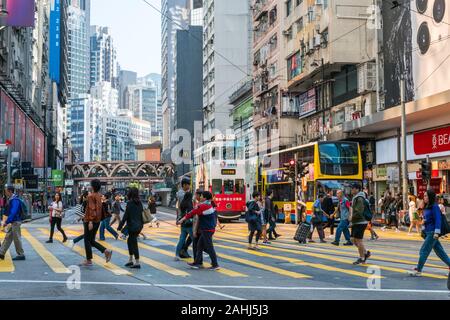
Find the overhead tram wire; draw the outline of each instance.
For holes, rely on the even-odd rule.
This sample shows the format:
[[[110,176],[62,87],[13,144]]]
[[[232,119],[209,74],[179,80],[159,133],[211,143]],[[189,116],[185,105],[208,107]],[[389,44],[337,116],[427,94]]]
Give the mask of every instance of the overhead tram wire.
[[[149,6],[156,11],[173,23],[177,25],[182,29],[180,30],[186,31],[189,33],[192,38],[198,41],[203,45],[204,44],[203,39],[198,38],[198,37],[191,33],[190,29],[185,29],[181,24],[176,21],[175,21],[169,16],[165,14],[158,8],[146,0],[141,0]],[[234,63],[225,56],[215,49],[211,48],[212,51],[222,58],[228,62],[237,69],[243,73],[247,76],[251,77],[252,76],[239,66]]]

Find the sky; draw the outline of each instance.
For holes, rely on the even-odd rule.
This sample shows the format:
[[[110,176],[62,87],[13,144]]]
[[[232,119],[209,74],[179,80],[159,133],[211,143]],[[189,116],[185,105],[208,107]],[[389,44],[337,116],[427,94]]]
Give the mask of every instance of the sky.
[[[161,30],[161,14],[148,5],[142,0],[91,0],[91,25],[108,26],[113,37],[117,51],[117,57],[122,70],[128,70],[137,72],[139,77],[152,73],[160,73],[161,65],[161,52],[160,48]],[[160,0],[146,0],[159,9],[160,7]]]

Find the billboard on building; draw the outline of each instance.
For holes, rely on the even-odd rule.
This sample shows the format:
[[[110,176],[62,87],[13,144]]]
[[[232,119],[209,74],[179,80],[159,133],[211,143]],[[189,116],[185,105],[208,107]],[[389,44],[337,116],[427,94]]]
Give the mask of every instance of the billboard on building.
[[[49,38],[50,36],[49,62],[49,73],[51,80],[59,84],[60,80],[60,71],[61,49],[61,4],[60,0],[51,0],[50,15]]]
[[[6,17],[0,17],[0,25],[4,26],[21,27],[34,27],[35,17],[35,0],[7,0],[7,11],[8,13]]]
[[[34,129],[35,139],[34,148],[33,161],[34,167],[39,168],[41,168],[45,166],[44,155],[45,155],[44,150],[44,135],[42,131],[39,128],[35,127]]]
[[[404,1],[401,6],[393,8],[391,1],[383,1],[383,37],[385,104],[386,108],[400,105],[400,78],[404,76],[406,89],[406,102],[417,100],[437,94],[444,91],[450,90],[450,57],[448,53],[450,49],[450,30],[448,22],[450,21],[450,0],[435,0],[429,1],[416,0],[412,1]]]

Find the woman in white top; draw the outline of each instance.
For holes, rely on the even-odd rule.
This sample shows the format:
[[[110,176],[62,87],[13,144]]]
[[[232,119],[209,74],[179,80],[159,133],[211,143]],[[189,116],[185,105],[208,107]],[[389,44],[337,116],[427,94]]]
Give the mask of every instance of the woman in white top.
[[[441,213],[445,215],[446,212],[444,204],[444,199],[441,195],[441,197],[439,197],[438,204],[439,208],[441,212]]]
[[[55,224],[58,230],[59,231],[60,231],[63,236],[63,242],[67,242],[67,237],[64,231],[61,226],[62,220],[64,214],[63,209],[63,204],[61,200],[61,196],[60,193],[56,193],[54,197],[54,200],[49,207],[51,219],[50,220],[51,225],[50,228],[50,235],[49,240],[45,243],[53,243],[53,237]]]
[[[417,233],[420,234],[420,222],[419,215],[417,211],[416,201],[415,201],[413,197],[409,197],[409,212],[410,224],[409,228],[408,235],[412,235],[411,234],[412,229],[415,225]]]

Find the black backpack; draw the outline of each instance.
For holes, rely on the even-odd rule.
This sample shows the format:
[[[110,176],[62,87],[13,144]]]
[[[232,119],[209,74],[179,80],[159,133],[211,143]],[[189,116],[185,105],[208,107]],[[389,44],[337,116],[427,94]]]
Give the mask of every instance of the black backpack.
[[[450,226],[448,221],[445,215],[441,213],[441,229],[440,236],[443,236],[450,233]]]

